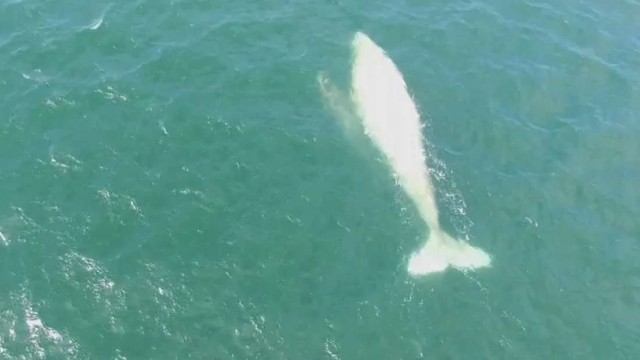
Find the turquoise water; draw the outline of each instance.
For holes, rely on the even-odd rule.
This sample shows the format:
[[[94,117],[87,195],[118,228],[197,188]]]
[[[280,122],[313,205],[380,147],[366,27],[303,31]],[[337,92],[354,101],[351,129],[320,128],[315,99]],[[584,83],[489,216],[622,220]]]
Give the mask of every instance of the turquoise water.
[[[600,1],[298,1],[140,1],[0,0],[0,359],[636,359],[640,354],[640,224],[640,121],[640,3],[634,0]],[[466,274],[453,270],[416,280],[406,273],[406,260],[424,242],[425,226],[393,180],[379,154],[368,144],[354,144],[346,139],[319,94],[316,76],[323,71],[345,88],[349,81],[351,37],[358,30],[368,33],[398,64],[420,108],[444,227],[493,255],[493,268]]]

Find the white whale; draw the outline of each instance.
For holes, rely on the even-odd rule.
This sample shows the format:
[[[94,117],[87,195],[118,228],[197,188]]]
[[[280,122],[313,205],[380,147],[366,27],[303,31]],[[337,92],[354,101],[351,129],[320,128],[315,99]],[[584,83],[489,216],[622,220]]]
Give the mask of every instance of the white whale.
[[[408,262],[408,272],[415,276],[424,275],[445,270],[450,266],[464,271],[491,266],[491,257],[481,249],[472,246],[465,241],[453,238],[441,228],[433,187],[430,179],[422,140],[420,116],[401,74],[391,59],[365,33],[357,32],[352,42],[353,56],[351,95],[350,105],[338,101],[339,94],[324,76],[318,76],[320,87],[325,99],[345,124],[356,118],[345,109],[349,106],[353,106],[362,128],[375,145],[384,155],[394,174],[395,179],[415,205],[430,231],[426,242],[422,248],[413,253]]]

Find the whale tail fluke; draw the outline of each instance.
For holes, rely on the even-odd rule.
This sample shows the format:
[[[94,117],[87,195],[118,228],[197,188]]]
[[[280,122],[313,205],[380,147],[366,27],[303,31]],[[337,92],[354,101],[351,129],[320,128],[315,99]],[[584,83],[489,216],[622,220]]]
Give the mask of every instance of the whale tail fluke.
[[[472,246],[465,241],[453,238],[442,230],[432,231],[425,245],[411,256],[408,265],[408,271],[411,275],[418,276],[443,271],[450,266],[462,271],[473,270],[484,267],[491,267],[491,257],[481,249]]]

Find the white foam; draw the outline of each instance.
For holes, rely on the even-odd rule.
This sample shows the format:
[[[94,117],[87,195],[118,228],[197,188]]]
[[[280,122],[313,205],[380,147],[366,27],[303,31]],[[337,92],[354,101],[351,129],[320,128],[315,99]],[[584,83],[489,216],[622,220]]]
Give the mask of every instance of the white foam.
[[[88,27],[88,29],[92,30],[96,30],[103,24],[104,16],[104,12],[103,14],[92,22]]]
[[[0,240],[2,243],[2,244],[6,246],[9,245],[9,241],[7,237],[3,234],[1,230],[0,231]]]
[[[33,351],[36,358],[41,359],[46,358],[45,343],[54,344],[60,347],[69,355],[73,355],[77,354],[78,346],[73,340],[67,338],[62,334],[53,328],[45,324],[34,309],[30,302],[24,299],[25,324],[28,332],[29,342],[29,346]]]
[[[90,30],[94,31],[98,29],[103,25],[105,16],[111,7],[113,5],[109,4],[103,11],[100,15],[89,24],[86,28]]]

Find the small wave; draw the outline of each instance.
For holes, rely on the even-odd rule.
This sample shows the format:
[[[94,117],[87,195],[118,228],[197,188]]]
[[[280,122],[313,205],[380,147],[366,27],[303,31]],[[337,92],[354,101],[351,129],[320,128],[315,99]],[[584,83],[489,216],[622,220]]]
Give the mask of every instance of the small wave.
[[[117,90],[110,86],[107,86],[106,89],[97,89],[96,92],[104,96],[104,98],[110,100],[114,100],[127,101],[128,97],[124,94],[119,93]]]
[[[136,199],[128,195],[122,194],[117,194],[105,188],[98,190],[98,193],[103,202],[108,206],[110,213],[114,216],[119,216],[120,212],[124,210],[130,210],[134,213],[139,217],[144,217],[143,212],[136,200]]]
[[[105,8],[101,14],[88,25],[84,28],[89,30],[94,31],[98,29],[103,25],[105,16],[110,9],[112,5],[110,4]]]
[[[89,30],[97,30],[103,23],[104,18],[104,14],[98,18],[93,21],[88,27]]]
[[[0,231],[0,240],[3,245],[7,246],[9,245],[9,241],[7,237],[2,233],[1,228]]]
[[[39,83],[47,83],[48,79],[48,77],[43,74],[41,69],[34,69],[33,71],[26,73],[22,73],[22,77],[25,79],[33,81]]]
[[[4,339],[0,337],[0,355],[13,356],[19,354],[13,353],[17,349],[12,349],[12,343],[27,343],[21,352],[28,354],[27,358],[40,359],[48,358],[52,353],[63,354],[65,358],[71,358],[77,355],[79,348],[78,344],[66,334],[55,329],[44,322],[38,312],[24,294],[20,295],[13,294],[21,305],[24,317],[8,311],[3,314],[3,330],[8,335]],[[26,358],[23,356],[15,356],[16,358]],[[11,345],[5,348],[1,345]]]
[[[124,304],[125,292],[111,277],[107,268],[94,259],[73,251],[64,256],[62,265],[65,277],[74,288],[83,290],[83,293],[86,297],[93,305],[100,310],[113,331],[120,332],[122,328],[118,315],[124,308]]]

